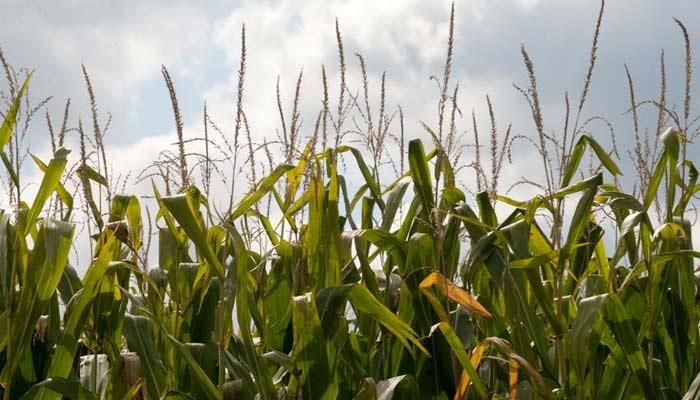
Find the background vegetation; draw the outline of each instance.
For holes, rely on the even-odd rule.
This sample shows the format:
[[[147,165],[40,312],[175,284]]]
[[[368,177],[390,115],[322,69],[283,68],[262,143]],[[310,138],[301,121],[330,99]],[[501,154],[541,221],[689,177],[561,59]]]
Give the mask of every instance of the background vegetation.
[[[303,74],[298,74],[292,111],[284,111],[278,85],[279,137],[258,144],[252,140],[244,107],[246,56],[244,27],[233,132],[226,135],[203,109],[203,137],[186,141],[174,84],[164,66],[162,72],[172,103],[179,142],[136,177],[152,182],[152,198],[120,194],[130,176],[114,176],[103,141],[109,122],[102,123],[87,70],[83,69],[93,120],[71,127],[69,100],[60,126],[45,114],[54,156],[47,163],[28,153],[25,137],[31,119],[38,116],[48,99],[32,105],[26,92],[32,73],[15,69],[1,56],[7,82],[0,146],[10,207],[0,213],[0,381],[5,399],[178,398],[246,399],[297,398],[314,399],[465,398],[692,399],[700,397],[700,353],[697,294],[691,233],[699,186],[691,148],[700,131],[691,111],[692,57],[686,27],[677,20],[686,48],[685,96],[678,110],[666,98],[666,74],[662,52],[659,98],[636,101],[631,74],[627,71],[634,144],[629,153],[638,179],[630,191],[623,190],[616,137],[609,135],[613,147],[605,150],[590,131],[605,118],[583,116],[593,74],[604,7],[601,3],[581,95],[571,106],[567,95],[563,130],[546,127],[539,102],[534,64],[523,45],[522,56],[529,84],[519,90],[530,108],[535,130],[529,137],[499,128],[488,96],[489,134],[481,137],[474,116],[471,143],[456,130],[459,86],[450,80],[453,45],[454,9],[451,18],[444,72],[436,80],[440,94],[435,125],[422,124],[429,142],[405,139],[403,111],[388,111],[384,76],[377,102],[371,101],[364,58],[356,54],[362,78],[357,92],[346,83],[346,59],[339,23],[336,27],[339,61],[337,103],[332,105],[324,67],[321,107],[312,130],[303,134],[298,107]],[[541,193],[529,199],[510,199],[500,184],[500,173],[515,144],[541,155],[538,174],[513,184],[535,186]],[[68,260],[76,239],[89,241],[92,255],[82,278]],[[21,169],[29,159],[45,173],[32,199],[26,199]],[[640,112],[653,112],[658,124],[649,134],[638,126]],[[476,188],[460,187],[459,174],[474,173]],[[212,200],[215,182],[222,182],[229,198]],[[63,146],[67,135],[77,135],[80,147],[71,152]],[[464,146],[475,146],[475,160],[463,160]]]

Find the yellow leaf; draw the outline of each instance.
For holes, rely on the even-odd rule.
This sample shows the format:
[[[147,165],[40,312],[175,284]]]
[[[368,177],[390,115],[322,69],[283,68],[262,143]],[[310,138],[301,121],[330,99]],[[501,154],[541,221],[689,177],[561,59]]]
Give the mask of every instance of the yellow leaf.
[[[420,290],[425,294],[436,309],[440,316],[444,321],[448,321],[447,316],[439,301],[435,295],[431,293],[430,288],[438,288],[451,300],[461,305],[471,311],[476,312],[486,317],[491,318],[492,316],[469,292],[457,286],[441,274],[437,272],[433,272],[421,282],[419,286]]]
[[[509,361],[509,374],[508,372],[509,380],[509,391],[511,399],[517,399],[518,393],[518,372],[519,364],[515,359],[511,358]]]
[[[467,392],[471,379],[469,375],[466,370],[463,370],[459,381],[457,386],[455,395],[453,400],[459,400],[463,399]],[[484,353],[488,346],[488,342],[481,342],[472,352],[471,359],[471,363],[475,370],[479,365]]]

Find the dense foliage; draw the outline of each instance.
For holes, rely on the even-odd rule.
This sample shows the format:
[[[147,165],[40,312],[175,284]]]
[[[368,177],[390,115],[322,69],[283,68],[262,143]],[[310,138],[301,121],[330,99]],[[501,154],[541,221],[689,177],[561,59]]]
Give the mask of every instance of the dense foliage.
[[[439,135],[431,132],[435,149],[426,153],[421,140],[409,141],[406,152],[407,168],[391,184],[379,184],[376,159],[366,162],[361,150],[345,145],[320,149],[313,140],[287,163],[276,166],[223,215],[215,211],[204,193],[183,175],[180,193],[162,196],[156,184],[152,185],[158,212],[152,219],[157,235],[157,266],[144,264],[143,204],[136,196],[112,195],[108,212],[94,214],[97,231],[90,237],[94,255],[81,278],[68,260],[76,228],[70,222],[74,198],[63,182],[70,151],[59,146],[49,163],[34,159],[45,173],[32,202],[19,202],[16,211],[0,211],[0,380],[5,398],[45,399],[140,398],[248,399],[503,398],[694,399],[700,395],[700,349],[694,266],[690,221],[684,219],[700,189],[695,167],[686,154],[687,129],[676,127],[660,135],[661,150],[640,194],[627,194],[616,183],[620,170],[613,158],[592,136],[576,133],[557,181],[539,195],[521,202],[486,190],[473,197],[456,183],[454,162]],[[13,134],[26,83],[16,95],[0,129],[0,148],[9,177],[17,176],[4,151]],[[84,154],[78,169],[86,201],[95,187],[108,187],[107,178],[88,165]],[[600,167],[586,177],[581,159],[590,155]],[[349,184],[339,169],[341,156],[356,182]],[[279,214],[263,213],[269,200],[278,208]],[[496,204],[509,209],[504,218],[497,217]]]

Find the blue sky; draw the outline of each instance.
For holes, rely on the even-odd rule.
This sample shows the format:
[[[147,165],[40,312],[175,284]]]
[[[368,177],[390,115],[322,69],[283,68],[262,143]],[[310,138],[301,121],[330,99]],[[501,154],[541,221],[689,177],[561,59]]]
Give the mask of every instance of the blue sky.
[[[392,112],[400,103],[406,114],[407,137],[425,137],[419,121],[435,125],[438,90],[429,76],[441,74],[445,56],[450,3],[446,1],[309,0],[187,2],[183,1],[73,1],[57,2],[1,0],[4,11],[0,17],[0,45],[11,63],[37,70],[31,93],[36,98],[54,95],[48,109],[57,119],[67,96],[73,99],[73,126],[77,118],[90,119],[80,66],[83,62],[90,72],[101,113],[111,112],[113,123],[106,140],[115,172],[139,171],[151,162],[158,151],[174,143],[174,126],[167,92],[160,73],[161,63],[170,68],[183,110],[186,135],[193,138],[202,134],[202,105],[206,101],[213,119],[228,133],[232,132],[241,25],[246,23],[248,42],[248,66],[245,105],[254,141],[273,140],[278,126],[274,91],[276,76],[280,76],[284,105],[290,106],[297,74],[304,67],[301,107],[304,133],[309,135],[321,100],[320,68],[323,63],[329,69],[332,104],[337,93],[337,50],[335,46],[334,19],[339,17],[348,63],[348,85],[354,90],[360,87],[358,64],[353,52],[361,52],[366,58],[371,89],[376,95],[381,74],[387,72],[387,105]],[[511,123],[516,134],[532,135],[534,130],[525,101],[511,84],[527,85],[527,76],[518,51],[523,42],[534,60],[547,131],[561,130],[564,92],[568,91],[573,103],[578,99],[586,68],[599,2],[579,0],[456,1],[455,52],[452,81],[460,83],[460,106],[465,115],[457,121],[460,132],[471,129],[470,111],[475,108],[483,133],[487,130],[486,94],[493,100],[499,127]],[[681,107],[683,80],[683,42],[673,16],[687,23],[692,43],[700,43],[700,4],[696,1],[608,0],[601,33],[598,62],[584,116],[603,115],[614,125],[619,145],[629,150],[632,138],[632,124],[628,115],[629,101],[624,65],[630,66],[640,100],[658,96],[659,52],[665,48],[669,102]],[[536,154],[527,146],[517,146],[513,153],[513,164],[504,166],[503,180],[509,184],[524,176],[537,176]],[[42,121],[34,125],[29,140],[33,153],[48,154],[47,134]],[[643,128],[654,129],[656,112],[647,108],[642,116]],[[604,143],[610,142],[606,126],[592,125],[592,132]],[[621,161],[629,175],[634,175],[625,150]],[[692,91],[700,111],[700,99],[696,84]],[[466,185],[474,183],[471,172],[462,178]],[[523,188],[515,197],[530,194]]]

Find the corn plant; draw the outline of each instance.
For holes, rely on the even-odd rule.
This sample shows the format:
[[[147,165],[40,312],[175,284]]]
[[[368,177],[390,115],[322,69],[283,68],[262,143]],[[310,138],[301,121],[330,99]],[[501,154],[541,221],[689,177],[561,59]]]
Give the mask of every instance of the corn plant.
[[[395,181],[380,184],[378,152],[366,161],[361,149],[326,138],[327,92],[319,118],[323,148],[318,148],[318,130],[303,149],[290,148],[283,163],[270,169],[222,213],[208,197],[210,179],[202,192],[189,177],[179,109],[172,80],[162,67],[177,120],[179,154],[175,163],[181,178],[176,195],[153,182],[152,191],[158,213],[147,223],[155,225],[157,265],[149,265],[142,199],[114,192],[109,185],[105,152],[99,151],[104,167],[90,168],[82,128],[79,172],[87,220],[98,226],[89,239],[93,256],[81,278],[68,260],[74,239],[73,196],[63,183],[70,152],[59,146],[48,163],[33,157],[44,174],[32,203],[19,202],[13,210],[0,211],[0,382],[4,399],[389,399],[393,398],[512,399],[694,399],[700,396],[700,341],[694,261],[700,253],[692,248],[692,223],[687,219],[699,192],[698,173],[686,149],[690,135],[686,125],[667,129],[659,136],[660,150],[639,193],[627,194],[617,181],[622,169],[596,138],[576,130],[563,142],[559,174],[548,162],[545,139],[540,143],[548,185],[531,199],[516,199],[495,192],[504,154],[497,155],[497,131],[491,100],[487,98],[492,127],[493,168],[489,185],[482,166],[475,166],[479,191],[474,195],[458,183],[455,128],[443,129],[442,114],[436,134],[424,123],[434,149],[426,151],[422,140],[399,141],[402,153]],[[16,94],[0,128],[0,154],[5,155],[31,74]],[[382,94],[379,128],[372,128],[364,75],[367,128],[362,137],[373,147],[382,147],[390,125]],[[522,48],[532,87],[528,95],[539,134],[544,132],[531,59]],[[451,59],[454,9],[439,111],[445,112]],[[340,139],[344,114],[358,103],[346,103],[343,77],[337,118],[332,123]],[[245,46],[241,64],[236,131],[247,129],[242,104]],[[109,209],[102,213],[92,196],[94,184],[108,194]],[[593,66],[591,62],[579,110],[583,107]],[[340,31],[336,30],[343,74],[345,69]],[[509,127],[501,146],[505,150],[512,144]],[[584,169],[584,155],[601,167]],[[12,163],[4,162],[8,177],[17,175]],[[62,212],[46,212],[54,200]],[[594,40],[594,52],[602,13],[601,8]],[[293,117],[297,118],[298,80]],[[205,127],[214,126],[205,111]],[[255,153],[248,133],[250,159]],[[457,107],[454,88],[452,120]],[[271,202],[280,214],[269,213]]]

